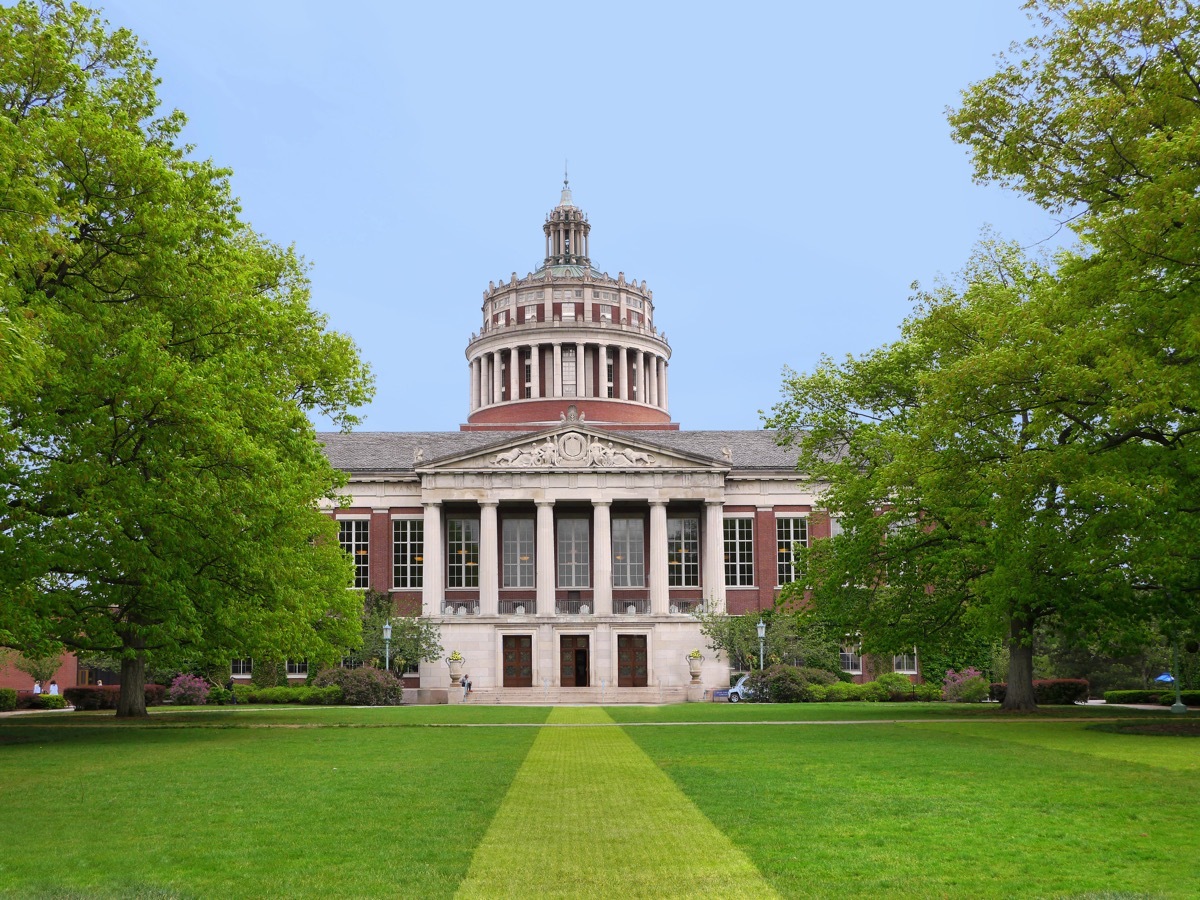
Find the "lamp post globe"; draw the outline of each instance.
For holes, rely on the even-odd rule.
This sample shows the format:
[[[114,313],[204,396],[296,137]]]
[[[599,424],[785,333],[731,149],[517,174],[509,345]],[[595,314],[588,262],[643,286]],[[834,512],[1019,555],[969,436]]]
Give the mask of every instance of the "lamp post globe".
[[[383,626],[383,636],[385,644],[385,670],[390,672],[390,643],[392,632],[392,627],[389,619]]]
[[[760,619],[756,626],[758,636],[760,645],[760,672],[764,667],[764,646],[766,627],[760,616]]]

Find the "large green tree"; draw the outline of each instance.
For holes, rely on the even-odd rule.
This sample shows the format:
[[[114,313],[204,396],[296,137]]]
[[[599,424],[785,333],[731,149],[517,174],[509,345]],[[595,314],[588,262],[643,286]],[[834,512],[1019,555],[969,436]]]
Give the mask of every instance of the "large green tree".
[[[293,251],[266,241],[241,220],[226,172],[180,143],[183,115],[159,110],[152,59],[130,32],[111,28],[90,9],[57,1],[0,8],[0,353],[20,363],[0,384],[0,637],[35,652],[56,646],[121,657],[122,691],[118,715],[142,715],[145,662],[184,654],[257,656],[269,650],[295,658],[332,659],[359,640],[360,608],[333,524],[317,507],[343,484],[322,453],[306,413],[316,409],[347,428],[355,422],[351,409],[369,397],[372,382],[352,343],[311,308],[304,264]]]

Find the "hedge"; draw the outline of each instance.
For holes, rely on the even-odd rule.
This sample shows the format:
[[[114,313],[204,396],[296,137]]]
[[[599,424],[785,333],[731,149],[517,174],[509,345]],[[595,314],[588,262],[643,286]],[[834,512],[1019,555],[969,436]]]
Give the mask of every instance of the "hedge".
[[[0,711],[7,711],[14,710],[17,705],[17,690],[8,688],[0,688]]]
[[[1089,683],[1084,679],[1035,679],[1033,683],[1035,702],[1040,705],[1071,705],[1077,702],[1086,701],[1089,695]],[[991,699],[1001,702],[1005,700],[1007,683],[991,683],[990,688]]]
[[[31,691],[17,691],[16,708],[21,709],[43,710],[50,709],[65,709],[69,704],[64,696],[45,693],[35,693]]]
[[[325,687],[297,686],[293,687],[271,687],[251,690],[246,693],[248,703],[269,704],[334,705],[341,703],[343,696],[343,688],[337,685]]]
[[[89,685],[66,688],[63,694],[67,702],[78,710],[116,709],[118,704],[120,689],[118,685]],[[165,697],[166,687],[156,684],[146,684],[144,690],[146,706],[161,706]]]

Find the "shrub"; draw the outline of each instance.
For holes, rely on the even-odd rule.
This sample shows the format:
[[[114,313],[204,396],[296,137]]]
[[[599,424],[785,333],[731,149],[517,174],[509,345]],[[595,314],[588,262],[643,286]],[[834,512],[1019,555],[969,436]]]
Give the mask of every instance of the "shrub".
[[[1187,706],[1191,707],[1196,706],[1200,706],[1200,690],[1181,690],[1180,695],[1181,701]],[[1168,693],[1160,694],[1159,702],[1160,704],[1169,706],[1174,704],[1176,698],[1173,689]]]
[[[859,690],[859,695],[858,699],[868,702],[882,702],[889,699],[889,692],[886,686],[882,685],[877,681],[871,681],[858,686]]]
[[[887,692],[887,700],[894,701],[906,701],[916,699],[912,683],[907,676],[899,673],[890,672],[879,675],[874,683],[883,687]]]
[[[1089,695],[1089,685],[1085,679],[1035,679],[1033,683],[1035,703],[1042,705],[1070,705],[1079,701],[1085,701]],[[1000,702],[1004,702],[1007,687],[1006,683],[992,683],[990,687],[990,697]]]
[[[0,688],[0,711],[9,711],[15,709],[17,704],[17,691],[14,689],[4,688]]]
[[[1169,694],[1173,701],[1174,692],[1172,688],[1168,690],[1159,689],[1143,690],[1116,690],[1106,691],[1103,696],[1106,703],[1117,704],[1157,704],[1162,696]]]
[[[205,680],[194,675],[186,673],[179,675],[172,681],[169,693],[173,703],[184,705],[203,705],[206,701],[210,686]]]
[[[254,686],[247,684],[235,684],[233,688],[233,693],[236,698],[236,702],[240,704],[249,703],[249,697],[255,690]]]
[[[52,709],[64,709],[69,705],[65,697],[60,695],[51,695],[47,693],[35,694],[31,691],[21,691],[17,693],[16,708],[23,709],[41,710]]]
[[[163,704],[165,699],[167,690],[164,685],[152,683],[149,683],[144,686],[144,692],[145,702],[147,706],[158,706]]]
[[[398,705],[402,702],[402,685],[400,679],[391,673],[371,667],[364,667],[350,670],[338,668],[327,669],[319,673],[314,682],[317,687],[340,686],[343,692],[343,702],[348,705],[365,706]]]
[[[818,702],[824,698],[826,687],[838,682],[837,677],[823,669],[776,664],[763,671],[753,672],[747,682],[753,693],[752,699],[769,702],[789,703],[802,702]]]
[[[852,701],[860,699],[860,691],[861,685],[851,682],[846,682],[840,681],[827,687],[825,693],[825,702],[843,702]]]
[[[832,685],[816,683],[810,683],[806,690],[807,697],[806,698],[808,702],[824,702],[827,698],[827,694]],[[835,678],[834,683],[840,683]]]
[[[258,689],[249,693],[249,702],[264,704],[280,704],[289,703],[307,705],[334,705],[341,702],[344,690],[337,684],[324,687],[312,686],[280,687]]]
[[[942,687],[936,683],[929,682],[920,684],[914,686],[916,699],[920,701],[941,701],[943,698]]]
[[[989,685],[980,671],[973,667],[969,667],[958,673],[952,669],[948,669],[943,683],[943,693],[944,699],[950,702],[981,702],[989,696]]]
[[[225,705],[229,703],[233,696],[233,692],[220,687],[211,687],[208,693],[206,701],[207,705]]]
[[[66,688],[63,692],[64,699],[77,710],[117,709],[120,691],[119,685],[86,685]],[[149,683],[145,685],[144,692],[146,706],[157,706],[163,703],[167,689],[162,685]]]

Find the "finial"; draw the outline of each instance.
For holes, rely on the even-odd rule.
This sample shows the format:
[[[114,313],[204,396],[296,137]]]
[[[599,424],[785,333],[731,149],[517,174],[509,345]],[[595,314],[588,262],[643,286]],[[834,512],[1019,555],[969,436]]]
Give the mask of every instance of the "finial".
[[[564,158],[564,189],[569,189],[568,166],[568,160]]]
[[[567,161],[565,158],[564,163],[564,179],[562,192],[560,202],[560,207],[572,207],[573,203],[569,183]]]

